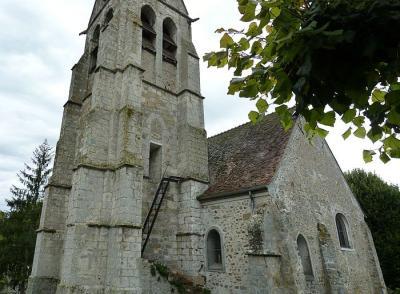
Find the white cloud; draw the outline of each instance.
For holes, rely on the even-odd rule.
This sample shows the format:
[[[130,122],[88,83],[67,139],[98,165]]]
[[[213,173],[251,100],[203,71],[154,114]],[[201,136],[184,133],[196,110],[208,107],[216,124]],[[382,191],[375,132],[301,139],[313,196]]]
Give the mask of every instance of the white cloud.
[[[58,137],[62,114],[62,106],[67,98],[70,79],[70,69],[80,56],[83,50],[84,38],[77,35],[86,28],[90,16],[93,0],[1,0],[0,5],[0,76],[0,158],[0,209],[5,209],[4,197],[9,197],[8,190],[16,178],[15,174],[23,167],[23,163],[29,161],[33,149],[47,137],[54,147]],[[223,70],[207,69],[206,64],[202,63],[202,93],[206,96],[205,105],[206,126],[210,136],[246,122],[248,111],[254,107],[252,102],[226,95],[228,84],[231,74]],[[200,17],[200,21],[193,24],[193,33],[194,41],[200,56],[209,51],[218,48],[219,36],[213,32],[220,27],[236,27],[238,18],[236,1],[187,0],[186,3],[192,18]],[[342,168],[346,170],[356,167],[360,167],[375,171],[389,181],[400,184],[398,173],[400,169],[400,161],[394,161],[385,166],[378,162],[365,166],[361,157],[361,150],[367,143],[353,139],[345,142],[340,138],[340,132],[336,132],[328,140]]]

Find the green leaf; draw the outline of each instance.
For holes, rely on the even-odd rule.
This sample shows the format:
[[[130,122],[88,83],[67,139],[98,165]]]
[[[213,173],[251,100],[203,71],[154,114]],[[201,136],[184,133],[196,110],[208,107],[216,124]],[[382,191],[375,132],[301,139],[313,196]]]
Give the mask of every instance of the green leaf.
[[[260,114],[259,113],[255,111],[251,111],[248,116],[251,122],[253,123],[257,123],[260,117]]]
[[[354,126],[355,124],[357,127],[361,127],[364,123],[365,121],[365,117],[361,116],[359,116],[353,119]]]
[[[276,6],[277,7],[273,7],[271,10],[271,14],[273,18],[275,18],[279,17],[280,13],[281,15],[281,10],[280,8]]]
[[[391,135],[383,141],[385,149],[400,149],[400,140],[395,137],[394,135]]]
[[[318,135],[323,138],[326,138],[329,133],[330,132],[326,130],[321,128],[317,127],[315,130]]]
[[[400,103],[400,90],[394,90],[396,91],[391,91],[385,95],[385,100],[388,105],[399,105]]]
[[[246,34],[247,36],[254,37],[260,34],[261,33],[258,27],[258,24],[256,22],[252,22],[249,26],[248,30]]]
[[[251,51],[252,54],[257,55],[258,55],[262,52],[263,48],[260,41],[255,41],[252,46]]]
[[[344,140],[348,139],[349,137],[352,133],[352,128],[350,127],[342,136]]]
[[[243,15],[240,21],[247,22],[251,21],[255,19],[255,10],[257,6],[257,3],[252,2],[248,2],[242,10],[240,11]]]
[[[267,110],[269,106],[266,100],[265,100],[261,98],[257,101],[256,106],[257,108],[260,113],[265,113]]]
[[[390,85],[390,90],[394,91],[399,90],[400,90],[400,82],[395,82]]]
[[[365,162],[365,163],[369,163],[373,161],[373,155],[377,154],[372,150],[364,150],[363,153],[363,158]]]
[[[240,49],[241,51],[245,51],[250,48],[250,44],[248,40],[247,39],[243,37],[243,39],[242,37],[239,41]]]
[[[355,136],[359,138],[364,139],[366,135],[366,129],[363,127],[359,127],[354,133]]]
[[[319,124],[320,123],[324,125],[333,127],[336,121],[335,114],[335,112],[334,111],[330,111],[330,112],[323,114],[322,119],[319,120]]]
[[[388,121],[390,124],[399,125],[400,127],[400,113],[394,108],[389,112],[388,117]]]
[[[379,89],[375,89],[372,94],[372,102],[384,102],[385,100],[385,95],[387,94],[386,92]]]
[[[381,139],[383,135],[383,133],[382,128],[378,126],[375,126],[371,128],[367,134],[368,138],[374,143]]]
[[[220,47],[223,48],[228,48],[234,44],[234,40],[232,38],[229,34],[225,33],[221,39],[220,42]]]
[[[356,114],[356,110],[354,109],[350,109],[346,111],[342,117],[342,121],[346,123],[350,123],[355,118]]]
[[[384,164],[388,163],[391,159],[390,158],[387,154],[388,153],[383,152],[382,154],[381,152],[380,159]]]
[[[285,105],[281,105],[275,109],[275,111],[278,115],[280,117],[281,123],[285,131],[289,130],[293,125],[293,121],[291,113],[289,111],[287,106]]]

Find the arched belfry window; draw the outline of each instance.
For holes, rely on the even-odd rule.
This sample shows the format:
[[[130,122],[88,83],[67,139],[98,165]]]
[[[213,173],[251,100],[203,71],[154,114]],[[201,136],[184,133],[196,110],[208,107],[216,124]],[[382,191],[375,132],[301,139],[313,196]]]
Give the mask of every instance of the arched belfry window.
[[[339,213],[339,214],[336,215],[336,223],[338,234],[339,241],[340,245],[341,248],[345,248],[350,249],[351,247],[348,234],[348,224],[346,219],[344,215]]]
[[[93,33],[91,41],[92,42],[91,47],[90,56],[89,73],[93,73],[95,70],[97,66],[98,52],[99,45],[100,31],[100,25],[97,25]]]
[[[114,16],[114,10],[111,8],[110,8],[107,13],[104,20],[104,26],[106,26],[110,23]]]
[[[215,271],[222,271],[223,269],[222,247],[221,237],[219,233],[216,229],[211,229],[207,235],[207,245],[206,243],[207,249],[207,262],[208,270]]]
[[[171,18],[166,18],[163,23],[163,59],[166,61],[176,64],[176,54],[177,50],[176,39],[176,31],[177,31],[176,27],[174,23]]]
[[[155,45],[156,33],[154,29],[154,25],[156,20],[156,16],[153,10],[150,6],[147,5],[142,8],[141,12],[142,30],[142,47],[151,51],[155,52]]]
[[[298,252],[301,262],[304,274],[307,279],[312,279],[314,278],[312,266],[309,249],[307,243],[307,242],[303,235],[299,235],[297,239],[297,248]]]

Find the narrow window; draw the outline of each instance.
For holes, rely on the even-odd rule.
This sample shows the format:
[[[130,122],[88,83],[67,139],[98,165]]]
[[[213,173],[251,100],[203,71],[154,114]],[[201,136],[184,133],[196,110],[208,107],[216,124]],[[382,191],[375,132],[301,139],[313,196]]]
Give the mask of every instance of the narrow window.
[[[147,5],[142,8],[141,14],[142,28],[142,47],[149,50],[153,52],[155,52],[155,45],[156,33],[154,29],[154,25],[155,23],[156,17],[154,12],[150,6]]]
[[[112,9],[113,8],[109,9],[105,17],[104,24],[104,26],[106,26],[110,23],[113,18],[114,14],[114,10]]]
[[[99,45],[100,31],[100,25],[97,25],[93,33],[93,35],[91,41],[92,42],[91,46],[92,48],[90,54],[89,73],[93,73],[95,70],[97,66],[98,52]]]
[[[310,256],[309,249],[306,240],[303,235],[299,235],[297,239],[297,248],[299,256],[300,257],[304,275],[305,275],[306,279],[312,279],[314,278]]]
[[[347,225],[347,221],[344,215],[342,214],[337,214],[336,217],[336,224],[338,233],[339,241],[341,248],[345,248],[349,249],[351,248],[348,235]]]
[[[219,271],[223,269],[222,256],[221,238],[219,233],[217,230],[213,229],[208,233],[207,238],[207,259],[208,269],[211,270],[219,270]]]
[[[162,147],[159,145],[151,143],[150,145],[149,164],[149,176],[152,181],[156,181],[157,182],[161,179],[162,171]]]
[[[176,58],[177,47],[175,39],[176,39],[176,27],[173,21],[169,18],[168,18],[164,20],[163,25],[163,58],[164,60],[172,63],[175,64],[177,63]]]

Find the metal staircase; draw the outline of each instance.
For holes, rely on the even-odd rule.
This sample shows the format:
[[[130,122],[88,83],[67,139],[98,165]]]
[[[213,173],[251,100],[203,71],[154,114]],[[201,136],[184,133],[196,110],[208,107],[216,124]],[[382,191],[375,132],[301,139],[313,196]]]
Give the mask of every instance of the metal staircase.
[[[143,225],[142,234],[142,247],[141,251],[142,257],[148,242],[157,217],[163,201],[168,189],[171,182],[178,183],[182,182],[184,180],[183,178],[171,176],[172,177],[163,177],[159,185],[151,206],[145,221]]]

